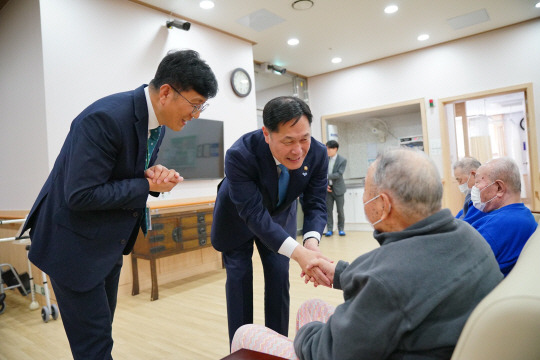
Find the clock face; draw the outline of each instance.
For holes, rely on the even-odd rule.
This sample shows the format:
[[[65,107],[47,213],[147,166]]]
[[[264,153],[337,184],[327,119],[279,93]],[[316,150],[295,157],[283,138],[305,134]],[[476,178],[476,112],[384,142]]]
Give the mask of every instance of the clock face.
[[[248,73],[244,69],[238,68],[233,71],[231,78],[231,83],[233,90],[237,96],[244,97],[250,93],[252,85],[251,80]]]

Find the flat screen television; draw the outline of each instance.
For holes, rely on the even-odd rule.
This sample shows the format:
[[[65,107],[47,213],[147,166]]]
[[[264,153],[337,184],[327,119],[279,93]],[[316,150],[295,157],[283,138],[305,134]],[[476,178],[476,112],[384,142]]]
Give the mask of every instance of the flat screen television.
[[[161,164],[165,167],[175,169],[186,180],[209,179],[218,179],[224,177],[224,144],[223,140],[224,134],[223,125],[222,121],[203,119],[194,119],[186,124],[182,131],[177,132],[167,129],[158,154],[156,164]]]

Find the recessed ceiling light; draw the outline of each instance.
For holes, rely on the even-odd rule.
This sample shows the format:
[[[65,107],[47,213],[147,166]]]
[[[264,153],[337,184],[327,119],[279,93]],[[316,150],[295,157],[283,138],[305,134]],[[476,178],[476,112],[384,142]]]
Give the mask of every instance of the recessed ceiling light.
[[[398,11],[398,6],[396,5],[390,5],[388,6],[384,9],[384,11],[385,13],[390,14],[394,13]]]
[[[215,5],[213,1],[209,0],[204,0],[199,3],[201,4],[199,4],[202,9],[210,9],[214,8]]]
[[[540,2],[536,3],[535,7],[538,8],[540,8]]]
[[[335,58],[332,58],[331,62],[335,64],[341,63],[342,62],[342,58],[338,57],[333,57]]]
[[[417,39],[420,41],[424,41],[428,39],[429,39],[429,35],[427,34],[422,34],[420,35],[419,35]]]
[[[299,40],[296,38],[292,38],[287,41],[288,45],[293,46],[295,46],[299,44]]]
[[[306,10],[311,8],[314,4],[312,0],[294,0],[291,5],[293,9],[298,10]]]

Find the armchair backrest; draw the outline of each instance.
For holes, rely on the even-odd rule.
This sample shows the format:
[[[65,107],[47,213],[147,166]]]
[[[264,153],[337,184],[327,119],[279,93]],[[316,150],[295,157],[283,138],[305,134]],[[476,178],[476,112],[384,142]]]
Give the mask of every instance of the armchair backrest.
[[[452,356],[451,360],[519,360],[540,359],[540,226],[525,245],[514,268],[504,280],[484,298],[474,310],[465,325]]]

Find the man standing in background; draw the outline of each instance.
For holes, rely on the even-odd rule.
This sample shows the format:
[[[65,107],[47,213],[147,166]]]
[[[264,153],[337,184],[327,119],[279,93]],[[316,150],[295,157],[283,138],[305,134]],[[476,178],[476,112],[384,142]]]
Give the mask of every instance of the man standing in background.
[[[347,159],[338,154],[339,145],[337,141],[331,140],[326,143],[328,158],[329,156],[328,175],[328,184],[326,197],[327,217],[327,231],[324,236],[333,236],[333,208],[334,202],[336,203],[338,218],[338,230],[340,236],[345,236],[344,227],[345,220],[344,211],[344,195],[346,191],[346,185],[343,176],[347,163]]]

